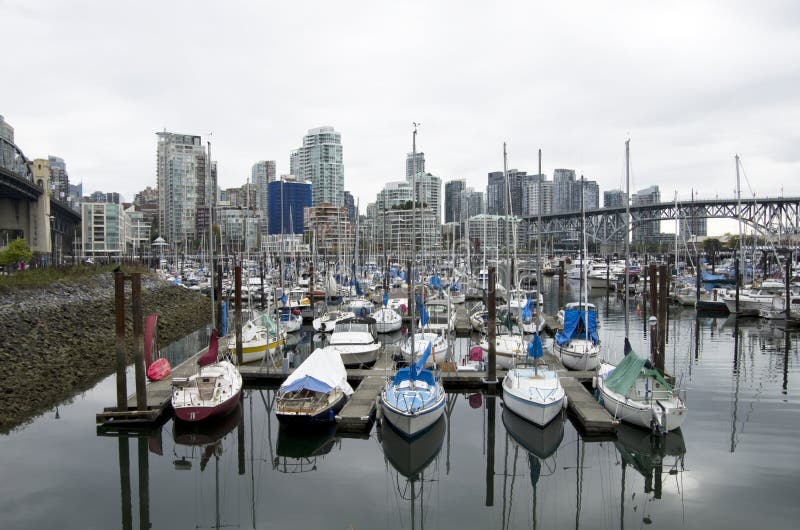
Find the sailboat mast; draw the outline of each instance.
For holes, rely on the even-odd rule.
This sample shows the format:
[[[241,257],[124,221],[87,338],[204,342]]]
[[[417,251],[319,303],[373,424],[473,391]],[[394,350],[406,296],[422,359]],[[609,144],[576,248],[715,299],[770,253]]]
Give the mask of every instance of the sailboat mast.
[[[542,203],[542,181],[543,177],[542,172],[542,152],[540,148],[538,151],[538,178],[537,187],[538,205],[537,209],[538,213],[537,228],[537,303],[538,305],[538,297],[541,292],[542,286],[542,276],[541,272],[542,256],[542,242],[541,238],[542,226]],[[541,314],[542,309],[538,308],[539,314]]]
[[[581,174],[581,225],[582,237],[581,260],[581,287],[583,302],[584,325],[586,337],[588,340],[588,285],[586,275],[587,270],[584,261],[588,253],[587,248],[587,244],[585,224],[585,212],[584,199],[585,195],[584,190],[584,176]]]
[[[207,186],[212,188],[213,196],[206,193],[208,203],[209,215],[209,228],[210,268],[211,318],[211,324],[212,328],[216,328],[215,299],[214,265],[213,232],[213,198],[216,194],[216,187],[212,182],[210,169],[211,163],[211,149],[210,140],[207,143],[207,162],[206,166],[207,180]]]
[[[738,153],[735,156],[736,181],[737,191],[737,213],[739,237],[740,272],[741,278],[744,278],[744,269],[745,265],[744,258],[743,233],[741,215],[741,197],[740,174],[739,168],[740,166],[740,159]],[[737,276],[736,283],[743,283]]]
[[[508,176],[506,141],[503,144],[503,162],[504,188],[504,199],[505,227],[504,236],[506,252],[506,259],[510,257],[509,247],[508,220],[508,215],[510,207],[509,181]],[[508,284],[509,288],[513,288],[513,280],[509,274]]]
[[[414,268],[416,256],[416,199],[416,182],[417,170],[416,147],[417,123],[413,121],[412,148],[412,225],[411,258],[410,262],[412,265],[408,270],[409,278],[408,284],[411,292],[411,326],[410,341],[411,362],[415,364],[415,338],[416,304],[416,294],[414,288]]]
[[[626,198],[625,203],[626,207],[625,222],[625,237],[624,242],[625,252],[625,256],[624,289],[625,287],[624,299],[625,337],[627,338],[629,334],[628,295],[629,297],[629,273],[628,269],[629,265],[630,223],[630,179],[629,142],[629,138],[625,143],[625,158],[626,180]]]

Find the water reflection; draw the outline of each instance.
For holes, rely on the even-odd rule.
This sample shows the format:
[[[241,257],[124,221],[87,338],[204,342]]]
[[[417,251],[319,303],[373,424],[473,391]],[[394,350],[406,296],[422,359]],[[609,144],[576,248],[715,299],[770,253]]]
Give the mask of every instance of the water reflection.
[[[386,421],[382,421],[379,427],[379,437],[386,461],[391,465],[391,472],[398,499],[407,502],[410,515],[409,526],[403,522],[404,517],[403,513],[398,513],[402,527],[414,528],[424,528],[425,505],[430,496],[426,500],[426,486],[436,480],[431,478],[426,478],[425,473],[439,455],[447,428],[445,418],[441,417],[426,431],[413,439],[409,439],[398,432]]]
[[[334,426],[323,427],[301,431],[280,425],[276,445],[276,456],[273,460],[273,469],[283,473],[300,473],[318,470],[318,458],[323,457],[331,452],[332,448],[339,442]]]

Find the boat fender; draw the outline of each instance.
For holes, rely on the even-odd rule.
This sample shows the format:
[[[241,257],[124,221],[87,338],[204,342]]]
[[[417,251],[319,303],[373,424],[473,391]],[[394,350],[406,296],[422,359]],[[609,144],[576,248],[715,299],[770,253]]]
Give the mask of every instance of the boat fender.
[[[593,376],[592,381],[592,388],[597,389],[597,376]]]

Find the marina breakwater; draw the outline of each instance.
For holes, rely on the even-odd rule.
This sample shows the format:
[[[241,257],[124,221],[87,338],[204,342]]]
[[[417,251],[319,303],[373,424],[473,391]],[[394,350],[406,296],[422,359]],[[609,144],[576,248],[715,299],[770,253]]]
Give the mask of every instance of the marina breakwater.
[[[92,278],[84,283],[56,283],[44,288],[6,290],[0,296],[0,363],[3,367],[3,376],[0,380],[0,433],[5,433],[90,387],[115,370],[115,345],[114,280],[110,272]],[[159,315],[159,344],[166,345],[207,324],[210,313],[210,300],[203,295],[146,275],[142,282],[143,308],[145,315],[155,313]],[[132,324],[129,297],[126,318],[126,340],[130,363],[133,349]]]

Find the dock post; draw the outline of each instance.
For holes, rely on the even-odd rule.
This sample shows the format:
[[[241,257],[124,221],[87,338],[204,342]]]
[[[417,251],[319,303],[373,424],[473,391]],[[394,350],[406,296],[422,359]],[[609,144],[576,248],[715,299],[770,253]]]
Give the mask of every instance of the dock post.
[[[785,294],[786,298],[785,303],[785,317],[787,320],[790,318],[791,296],[791,287],[792,265],[792,251],[788,250],[786,255],[785,286],[786,287]],[[785,334],[788,336],[788,333]]]
[[[658,314],[658,290],[657,265],[654,263],[650,263],[648,267],[648,273],[650,277],[649,295],[648,296],[650,304],[650,314],[657,316]]]
[[[241,366],[243,364],[242,341],[242,329],[241,300],[241,266],[237,264],[235,267],[235,310],[235,340],[237,365]]]
[[[116,344],[116,385],[117,411],[127,411],[126,359],[125,344],[125,299],[124,276],[123,272],[114,272],[115,299],[115,311],[116,317],[115,322]]]
[[[736,314],[738,315],[740,311],[740,284],[742,279],[740,275],[740,264],[739,259],[737,256],[734,261],[735,267],[735,275],[736,279],[735,292],[735,304]]]
[[[486,491],[485,506],[489,507],[493,506],[494,488],[494,464],[495,442],[495,436],[496,398],[492,393],[492,388],[486,397],[487,419],[487,454],[485,480],[486,484]],[[490,278],[493,276],[490,271]]]
[[[488,368],[487,379],[483,382],[488,385],[496,385],[497,381],[496,372],[496,267],[488,267],[488,308],[488,321],[487,326],[489,351],[488,352]]]
[[[143,332],[143,316],[141,292],[141,273],[131,273],[131,299],[133,324],[135,381],[137,410],[142,411],[147,410],[146,370],[143,352],[144,341]]]
[[[658,355],[656,367],[662,375],[665,373],[665,357],[667,330],[668,304],[669,268],[670,267],[662,263],[659,267],[659,285],[658,322]]]
[[[701,254],[697,253],[695,259],[696,288],[696,301],[700,301],[701,287],[701,274],[700,259],[700,255]]]
[[[141,436],[137,439],[138,445],[139,497],[139,512],[140,528],[147,529],[151,528],[150,517],[149,494],[149,459],[147,437]]]

